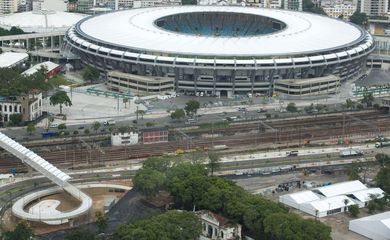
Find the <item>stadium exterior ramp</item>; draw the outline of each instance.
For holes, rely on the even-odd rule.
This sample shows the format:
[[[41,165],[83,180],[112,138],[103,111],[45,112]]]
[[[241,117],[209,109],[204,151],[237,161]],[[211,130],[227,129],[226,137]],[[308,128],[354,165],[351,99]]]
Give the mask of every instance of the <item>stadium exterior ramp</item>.
[[[23,210],[26,205],[31,202],[46,195],[41,191],[42,194],[29,195],[29,198],[23,198],[15,203],[12,208],[12,211],[14,215],[20,218],[31,221],[54,221],[70,219],[80,216],[88,212],[92,205],[92,199],[77,188],[69,183],[68,180],[72,178],[30,150],[10,138],[4,134],[0,132],[0,146],[4,149],[20,159],[31,167],[42,174],[67,192],[81,202],[80,206],[72,211],[59,213],[60,214],[44,214],[34,215]]]

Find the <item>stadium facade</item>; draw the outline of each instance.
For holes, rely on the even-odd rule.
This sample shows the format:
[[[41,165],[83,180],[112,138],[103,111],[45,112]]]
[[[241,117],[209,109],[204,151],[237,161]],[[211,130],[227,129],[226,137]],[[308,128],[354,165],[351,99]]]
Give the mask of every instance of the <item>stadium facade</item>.
[[[130,91],[137,94],[152,93],[174,90],[191,93],[202,92],[213,95],[228,96],[236,94],[256,93],[271,94],[275,92],[292,95],[328,94],[337,92],[341,83],[364,73],[367,57],[375,46],[372,36],[364,30],[354,25],[340,20],[307,13],[272,9],[224,6],[182,6],[171,7],[148,8],[120,11],[85,18],[69,29],[65,37],[64,51],[70,51],[78,55],[84,63],[95,67],[107,73],[108,86],[113,89],[123,91]]]

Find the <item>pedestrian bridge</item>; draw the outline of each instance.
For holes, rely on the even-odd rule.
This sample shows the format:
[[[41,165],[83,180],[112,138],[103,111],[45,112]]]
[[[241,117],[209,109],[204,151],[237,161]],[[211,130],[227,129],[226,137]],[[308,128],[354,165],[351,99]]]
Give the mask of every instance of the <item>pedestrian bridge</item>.
[[[72,219],[87,213],[92,205],[92,199],[73,185],[68,182],[71,178],[71,177],[54,166],[33,152],[10,138],[4,134],[0,132],[0,147],[1,147],[18,158],[23,162],[42,174],[72,196],[81,202],[78,208],[68,212],[63,212],[56,214],[43,214],[35,215],[25,211],[24,207],[31,202],[44,196],[38,194],[32,195],[27,199],[20,201],[18,206],[15,206],[16,204],[12,207],[12,213],[19,218],[31,221],[58,221]]]

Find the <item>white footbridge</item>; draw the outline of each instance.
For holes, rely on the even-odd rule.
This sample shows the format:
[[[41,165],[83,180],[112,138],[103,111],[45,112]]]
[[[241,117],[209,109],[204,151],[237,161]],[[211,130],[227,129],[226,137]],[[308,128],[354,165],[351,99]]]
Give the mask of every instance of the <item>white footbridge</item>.
[[[31,167],[42,174],[56,184],[66,192],[81,202],[81,203],[77,208],[67,212],[60,212],[57,214],[47,214],[41,213],[37,215],[24,210],[27,204],[31,203],[31,202],[47,195],[46,191],[40,191],[35,194],[31,194],[18,200],[12,207],[12,213],[19,218],[31,221],[65,221],[69,219],[73,219],[79,216],[86,214],[92,206],[92,199],[73,185],[68,182],[71,178],[71,177],[54,166],[35,153],[15,141],[4,134],[0,132],[0,147],[1,147],[12,154]]]

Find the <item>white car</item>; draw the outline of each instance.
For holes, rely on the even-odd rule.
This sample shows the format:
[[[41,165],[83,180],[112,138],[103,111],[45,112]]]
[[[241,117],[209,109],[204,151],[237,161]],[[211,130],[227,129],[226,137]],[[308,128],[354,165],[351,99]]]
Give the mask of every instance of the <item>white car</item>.
[[[51,123],[50,126],[50,128],[58,128],[58,125],[60,124],[56,123]]]

